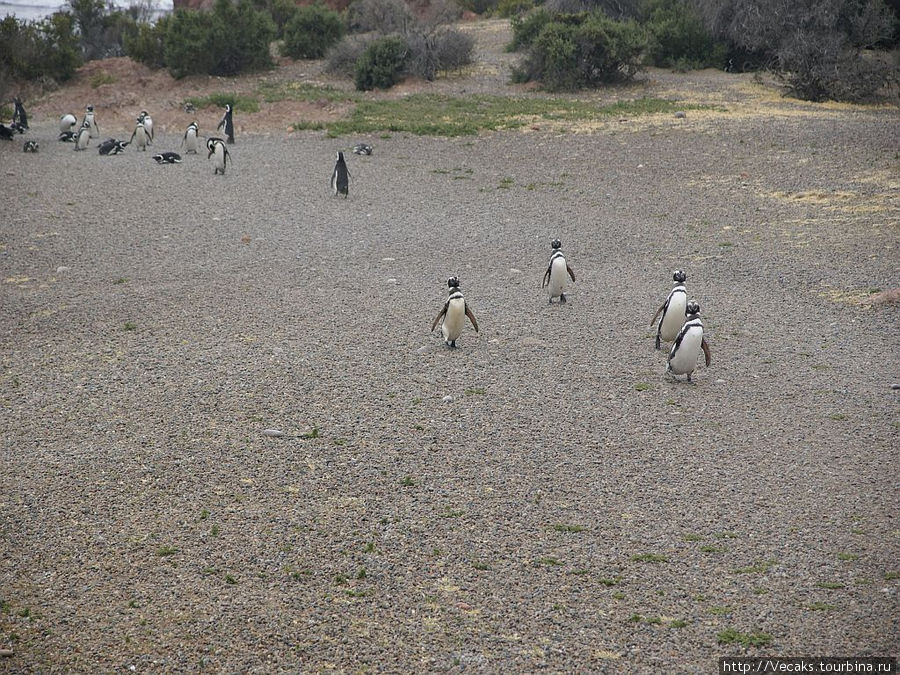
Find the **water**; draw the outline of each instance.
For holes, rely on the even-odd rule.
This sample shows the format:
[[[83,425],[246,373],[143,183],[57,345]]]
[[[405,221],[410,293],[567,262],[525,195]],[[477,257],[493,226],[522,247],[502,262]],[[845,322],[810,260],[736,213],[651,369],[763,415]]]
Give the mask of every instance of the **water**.
[[[63,0],[0,0],[0,18],[13,15],[20,20],[26,21],[39,20],[46,18],[55,12],[65,8],[68,4]],[[155,8],[153,15],[154,19],[172,11],[173,5],[172,0],[156,0],[153,4]],[[130,3],[124,2],[115,2],[116,6],[121,9],[127,8]]]

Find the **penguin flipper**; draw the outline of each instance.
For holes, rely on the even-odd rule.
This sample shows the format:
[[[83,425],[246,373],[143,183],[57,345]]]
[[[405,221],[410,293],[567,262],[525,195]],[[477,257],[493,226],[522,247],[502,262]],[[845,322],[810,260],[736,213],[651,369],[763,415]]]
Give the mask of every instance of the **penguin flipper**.
[[[479,332],[478,324],[473,312],[467,304],[465,307],[465,313],[471,322],[476,332]]]
[[[571,267],[567,264],[566,267],[568,273],[573,283],[575,282],[575,276],[574,272]]]
[[[655,323],[657,319],[664,310],[665,308],[665,304],[662,304],[655,314],[651,321],[650,326],[652,327]]]
[[[701,347],[704,353],[705,357],[705,364],[708,368],[711,363],[711,353],[707,342],[704,336],[701,341]]]
[[[445,316],[447,309],[449,305],[449,301],[447,301],[439,313],[435,318],[430,331],[434,331],[440,320]]]
[[[552,264],[548,267],[548,268],[543,277],[541,288],[542,288],[546,287],[549,282],[549,279],[551,274]]]

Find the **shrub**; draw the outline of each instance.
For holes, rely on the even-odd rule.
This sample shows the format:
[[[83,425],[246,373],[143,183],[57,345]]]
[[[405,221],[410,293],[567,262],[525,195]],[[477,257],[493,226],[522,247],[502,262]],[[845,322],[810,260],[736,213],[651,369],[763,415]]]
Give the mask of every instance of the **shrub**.
[[[409,51],[406,41],[399,37],[393,36],[378,39],[369,44],[356,63],[355,70],[355,85],[358,90],[370,90],[376,88],[389,88],[402,79]]]
[[[536,6],[533,0],[500,0],[496,9],[496,14],[500,17],[506,18],[519,17],[525,14]]]
[[[415,31],[406,36],[409,49],[409,57],[406,64],[407,71],[411,74],[429,81],[434,80],[438,71],[458,69],[471,62],[471,57],[474,46],[474,38],[455,29],[445,27],[430,33]]]
[[[498,5],[498,0],[456,0],[463,9],[479,15],[492,14],[496,9]]]
[[[554,20],[555,14],[543,8],[538,8],[533,11],[523,16],[517,16],[512,18],[511,25],[513,32],[513,38],[511,43],[507,46],[508,51],[518,51],[533,44],[538,35],[545,26]]]
[[[705,26],[699,14],[684,0],[648,0],[643,5],[642,22],[648,32],[649,46],[647,57],[648,62],[656,66],[683,69],[693,69],[714,66],[724,67],[726,60],[725,47],[715,41]]]
[[[161,68],[165,65],[164,52],[164,40],[168,26],[168,17],[161,17],[156,24],[144,23],[137,24],[135,31],[125,36],[124,43],[125,53],[134,60],[153,68]]]
[[[415,20],[407,4],[401,0],[355,0],[348,8],[348,24],[351,32],[374,32],[386,35],[397,33],[401,34],[406,32]]]
[[[10,15],[0,21],[0,79],[7,81],[15,79],[66,81],[72,77],[82,61],[71,14],[57,13],[40,22],[23,22]]]
[[[531,44],[523,63],[514,70],[514,79],[518,81],[539,80],[547,90],[569,90],[630,79],[640,68],[640,58],[647,45],[647,38],[642,28],[633,21],[616,22],[599,13],[585,13],[576,15],[559,15],[544,26]]]
[[[340,15],[321,4],[317,3],[313,5],[298,8],[286,26],[284,32],[284,43],[281,49],[281,54],[296,59],[314,59],[323,57],[327,50],[342,38],[345,29]]]
[[[285,36],[285,28],[296,12],[298,7],[293,0],[253,0],[254,7],[258,10],[267,12],[271,18],[276,28],[276,39],[283,39]]]
[[[163,41],[163,51],[165,64],[171,75],[176,78],[181,78],[191,74],[211,72],[215,61],[214,56],[209,50],[209,36],[212,30],[213,18],[211,13],[191,11],[179,7],[171,16]]]
[[[350,77],[354,76],[356,64],[374,38],[361,38],[357,36],[348,36],[333,46],[326,55],[326,71]]]

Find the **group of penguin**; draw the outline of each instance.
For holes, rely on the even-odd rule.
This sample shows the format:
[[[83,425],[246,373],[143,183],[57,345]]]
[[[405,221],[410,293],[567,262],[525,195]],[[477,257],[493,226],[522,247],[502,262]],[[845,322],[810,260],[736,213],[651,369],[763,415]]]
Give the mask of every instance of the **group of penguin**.
[[[651,321],[651,327],[659,317],[656,339],[656,349],[661,349],[661,341],[673,342],[667,358],[666,373],[677,379],[677,375],[686,375],[686,381],[691,383],[691,376],[696,368],[700,351],[704,354],[706,367],[711,364],[711,354],[704,333],[699,304],[687,301],[687,293],[684,284],[687,275],[681,270],[676,270],[673,275],[674,287]],[[459,277],[453,276],[448,279],[449,296],[431,326],[433,332],[440,322],[444,343],[451,348],[456,348],[456,341],[462,333],[467,317],[470,321],[475,331],[479,331],[478,323],[460,288]],[[549,304],[556,299],[561,303],[567,303],[565,292],[568,279],[575,283],[575,275],[561,250],[561,243],[558,238],[551,241],[551,256],[542,281],[542,288],[547,288]]]
[[[704,354],[706,366],[711,364],[711,355],[704,333],[699,304],[688,301],[685,285],[686,275],[681,269],[673,273],[674,286],[650,322],[652,327],[659,318],[655,346],[660,350],[662,341],[672,343],[667,359],[666,373],[673,376],[686,375],[689,383],[696,367],[700,352]],[[479,329],[475,315],[466,302],[457,276],[448,278],[449,296],[432,324],[432,332],[440,322],[443,340],[450,348],[454,348],[468,318],[477,333]],[[547,289],[549,302],[567,303],[565,291],[568,280],[575,282],[575,275],[562,252],[560,239],[552,239],[551,256],[540,286]],[[77,118],[69,112],[60,118],[60,141],[75,141],[75,150],[85,150],[92,136],[100,136],[93,106],[89,105],[76,135]],[[153,121],[148,111],[141,111],[129,142],[110,138],[99,144],[100,155],[120,154],[133,142],[138,150],[144,151],[153,142]],[[226,105],[225,113],[217,128],[224,131],[226,139],[212,137],[207,139],[208,159],[215,157],[214,174],[224,174],[230,154],[225,144],[234,144],[233,110],[231,105]],[[333,195],[348,196],[350,175],[343,152],[338,151],[330,182]],[[16,96],[12,126],[0,125],[0,138],[11,140],[16,132],[23,133],[28,127],[27,115],[20,99]],[[195,120],[186,128],[181,145],[189,153],[196,154],[200,144],[199,125]],[[152,157],[158,163],[178,163],[183,160],[177,152],[163,152]],[[352,148],[355,154],[372,155],[372,146],[361,143]],[[25,152],[37,152],[37,141],[25,141]]]

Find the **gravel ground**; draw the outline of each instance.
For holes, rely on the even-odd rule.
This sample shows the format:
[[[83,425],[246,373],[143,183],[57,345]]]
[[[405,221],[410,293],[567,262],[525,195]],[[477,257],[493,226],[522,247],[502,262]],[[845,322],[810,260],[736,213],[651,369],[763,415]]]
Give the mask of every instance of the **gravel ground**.
[[[690,114],[607,124],[590,133],[506,132],[453,140],[405,136],[329,139],[315,133],[240,135],[226,176],[215,176],[204,155],[163,167],[138,151],[107,158],[57,143],[52,119],[35,120],[41,153],[25,156],[20,143],[0,145],[5,206],[0,236],[0,434],[0,646],[15,653],[0,660],[1,671],[448,671],[711,672],[723,654],[896,655],[898,651],[898,326],[898,206],[897,109],[807,105],[796,115],[783,106],[766,114]],[[648,322],[670,288],[673,268],[686,269],[689,296],[700,303],[714,359],[688,384],[668,379]],[[429,328],[456,273],[481,325],[448,350]],[[577,275],[568,304],[549,306],[539,285],[556,235]],[[350,156],[350,198],[333,199],[326,188],[335,151],[360,140],[374,144],[373,157]],[[730,629],[767,645],[719,644]],[[177,149],[179,134],[159,139],[156,150]]]

